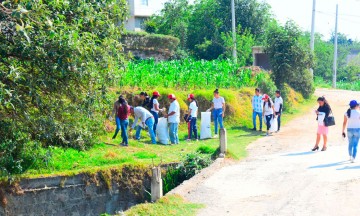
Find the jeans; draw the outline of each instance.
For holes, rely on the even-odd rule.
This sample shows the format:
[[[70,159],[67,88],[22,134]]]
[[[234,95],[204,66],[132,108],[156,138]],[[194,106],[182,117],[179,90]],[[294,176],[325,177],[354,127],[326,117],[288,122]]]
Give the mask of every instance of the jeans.
[[[150,118],[146,120],[145,124],[147,125],[148,129],[151,139],[152,144],[156,144],[156,139],[155,134],[153,130],[154,124],[154,118]],[[140,139],[140,135],[142,128],[141,126],[138,126],[136,130],[136,134],[135,137],[138,141]]]
[[[159,116],[157,112],[151,111],[151,113],[154,117],[154,123],[153,130],[155,134],[156,137],[156,130],[158,122]]]
[[[122,143],[123,143],[127,145],[128,145],[128,139],[127,128],[129,124],[129,120],[120,120],[121,131]]]
[[[222,115],[223,113],[223,109],[221,108],[219,109],[214,109],[213,113],[214,117],[215,131],[215,135],[218,134],[218,124],[220,125],[220,129],[223,129],[224,128],[223,123],[223,119]]]
[[[276,112],[278,125],[278,132],[280,130],[281,122],[281,115],[283,115],[279,112]]]
[[[179,123],[169,123],[169,134],[170,140],[172,144],[179,144],[178,131],[178,127]]]
[[[266,120],[267,131],[269,131],[271,126],[271,120],[273,119],[273,115],[271,114],[272,115],[267,115],[265,116]]]
[[[119,117],[116,117],[115,121],[116,119],[116,128],[115,133],[112,138],[115,139],[117,135],[120,130],[121,126],[120,124],[120,120]]]
[[[196,117],[192,117],[190,121],[188,123],[188,139],[191,139],[192,138],[192,134],[194,134],[195,139],[198,139],[198,134],[196,122],[197,122],[197,118]]]
[[[259,117],[260,125],[260,131],[262,128],[262,123],[263,125],[262,119],[263,121],[262,116],[262,112],[257,112],[253,111],[253,125],[255,130],[256,128],[256,119],[257,115]]]
[[[349,146],[349,155],[353,157],[354,158],[356,158],[357,152],[357,147],[359,142],[360,136],[360,128],[348,128],[347,130],[348,134]]]

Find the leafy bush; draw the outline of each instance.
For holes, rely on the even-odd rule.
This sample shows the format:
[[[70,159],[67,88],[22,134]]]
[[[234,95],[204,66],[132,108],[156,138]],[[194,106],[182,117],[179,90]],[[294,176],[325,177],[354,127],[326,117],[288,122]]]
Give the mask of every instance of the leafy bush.
[[[274,81],[273,81],[268,73],[261,73],[256,76],[256,86],[261,89],[261,92],[267,94],[272,98],[274,98],[275,94],[275,92],[277,89],[277,87],[275,85]]]

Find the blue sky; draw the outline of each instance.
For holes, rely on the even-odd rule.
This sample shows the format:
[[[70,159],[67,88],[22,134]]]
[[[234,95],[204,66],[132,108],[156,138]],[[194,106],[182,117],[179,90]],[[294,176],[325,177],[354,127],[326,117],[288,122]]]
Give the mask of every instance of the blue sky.
[[[316,32],[321,33],[324,37],[324,39],[329,39],[335,28],[335,18],[336,4],[339,3],[339,32],[346,34],[349,38],[360,40],[360,0],[317,0],[316,27]],[[272,11],[277,20],[283,23],[290,19],[294,20],[303,30],[310,31],[311,29],[312,5],[313,0],[261,0],[270,4],[272,8]]]

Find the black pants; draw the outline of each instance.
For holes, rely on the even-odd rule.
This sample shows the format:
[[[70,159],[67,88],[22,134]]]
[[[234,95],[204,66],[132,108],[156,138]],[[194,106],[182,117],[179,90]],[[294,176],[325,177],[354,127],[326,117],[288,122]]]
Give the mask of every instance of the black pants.
[[[276,112],[278,124],[278,132],[280,130],[281,122],[281,112]]]
[[[265,116],[266,120],[267,131],[269,131],[271,126],[271,121],[273,117],[273,114],[269,115],[267,115]]]

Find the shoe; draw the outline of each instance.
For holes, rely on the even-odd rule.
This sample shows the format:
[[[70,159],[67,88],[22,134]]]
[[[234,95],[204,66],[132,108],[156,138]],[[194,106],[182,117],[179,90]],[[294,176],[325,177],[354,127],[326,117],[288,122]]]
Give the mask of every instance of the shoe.
[[[281,130],[277,130],[276,133],[279,133],[280,131]]]
[[[355,158],[351,157],[351,163],[355,163]]]
[[[200,140],[198,139],[194,140],[197,142]]]
[[[267,133],[263,136],[267,137],[270,136],[270,135],[271,134]]]
[[[189,142],[192,140],[190,139],[185,140],[188,142]]]
[[[262,132],[262,129],[259,129],[259,132]]]
[[[258,129],[254,128],[251,130],[255,131]]]
[[[220,137],[216,134],[212,137],[214,138],[218,138]]]
[[[321,151],[326,151],[327,149],[327,147],[323,147]]]
[[[125,143],[121,144],[121,146],[126,147],[128,147],[128,144],[123,144]]]
[[[319,150],[319,146],[317,146],[313,148],[312,151],[318,151]]]

